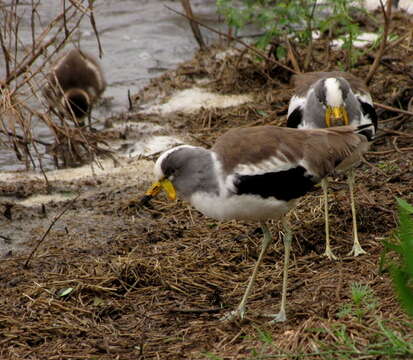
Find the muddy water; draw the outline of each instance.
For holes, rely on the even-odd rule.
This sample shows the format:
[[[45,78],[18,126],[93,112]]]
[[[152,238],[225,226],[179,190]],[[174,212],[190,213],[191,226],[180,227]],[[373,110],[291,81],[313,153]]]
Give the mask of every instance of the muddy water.
[[[96,108],[93,115],[102,120],[110,116],[128,109],[128,89],[133,94],[147,84],[150,79],[158,76],[168,69],[176,68],[177,64],[190,58],[198,46],[194,39],[186,19],[168,10],[165,5],[182,12],[180,1],[152,0],[103,0],[95,2],[95,16],[104,53],[101,62],[108,85],[103,97],[105,105]],[[202,21],[217,26],[219,21],[216,11],[215,0],[192,0],[193,10]],[[79,39],[80,48],[98,56],[98,49],[96,39],[88,19],[84,18],[79,30],[74,39]],[[46,24],[61,12],[61,1],[53,0],[41,0],[38,10],[42,24]],[[31,42],[30,13],[30,6],[21,5],[19,9],[22,13],[22,22],[20,28],[20,37],[22,44],[30,46]],[[23,164],[17,161],[13,152],[8,149],[3,148],[0,141],[0,170],[15,170],[24,168]],[[39,137],[47,140],[50,134],[41,124],[34,124],[34,133]],[[0,55],[0,79],[4,77],[3,57]],[[213,41],[212,36],[205,31],[204,35],[207,41]],[[64,51],[72,47],[69,43]]]

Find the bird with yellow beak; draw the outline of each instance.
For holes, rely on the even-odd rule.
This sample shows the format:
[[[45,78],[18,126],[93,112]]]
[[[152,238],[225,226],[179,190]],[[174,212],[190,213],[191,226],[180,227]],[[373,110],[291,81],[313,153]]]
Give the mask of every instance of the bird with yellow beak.
[[[287,118],[287,127],[303,129],[328,128],[335,126],[358,125],[371,125],[369,137],[373,137],[377,127],[377,117],[369,90],[362,80],[349,73],[337,71],[331,72],[313,72],[296,75],[293,79],[295,88],[295,92],[290,101]],[[353,222],[353,247],[349,254],[356,256],[366,253],[361,246],[358,237],[354,191],[355,177],[354,166],[359,162],[358,158],[352,166],[347,167],[348,183],[350,190],[350,198]],[[326,177],[321,183],[324,195],[326,247],[324,254],[331,259],[337,258],[333,253],[330,246],[330,239],[328,205],[328,181]]]
[[[145,196],[147,196],[151,198],[157,196],[163,189],[167,195],[168,199],[173,201],[176,200],[176,191],[172,183],[169,179],[164,178],[156,182],[146,191]]]
[[[218,220],[236,220],[259,221],[264,235],[260,254],[249,281],[243,297],[237,308],[221,318],[227,320],[244,317],[248,298],[252,291],[259,267],[273,238],[265,221],[271,219],[281,219],[283,224],[285,252],[283,274],[283,287],[279,313],[269,315],[275,321],[285,321],[288,268],[292,233],[286,213],[294,207],[298,199],[314,189],[315,185],[332,172],[347,158],[353,155],[357,156],[368,148],[368,134],[372,131],[369,126],[342,126],[325,129],[300,130],[270,126],[261,126],[245,128],[234,128],[219,137],[213,147],[209,149],[187,145],[182,145],[166,151],[157,160],[154,167],[155,182],[146,192],[143,203],[164,190],[170,200],[175,200],[177,194],[206,216]]]

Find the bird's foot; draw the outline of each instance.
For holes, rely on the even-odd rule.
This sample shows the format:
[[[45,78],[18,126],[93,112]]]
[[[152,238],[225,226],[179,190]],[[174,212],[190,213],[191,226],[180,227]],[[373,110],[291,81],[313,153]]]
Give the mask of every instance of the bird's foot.
[[[359,255],[366,254],[368,253],[361,247],[361,246],[358,242],[354,242],[352,250],[348,253],[348,257],[349,256],[353,255],[355,257]]]
[[[219,319],[222,321],[232,321],[236,319],[243,320],[243,319],[245,315],[245,307],[241,306],[238,306],[238,308],[226,314],[222,317]]]
[[[267,314],[264,316],[271,318],[270,324],[272,324],[280,322],[285,322],[287,319],[285,311],[281,310],[279,313],[275,314]]]
[[[338,257],[334,255],[334,253],[332,251],[328,246],[323,254],[323,256],[325,256],[329,258],[331,260],[338,260]]]

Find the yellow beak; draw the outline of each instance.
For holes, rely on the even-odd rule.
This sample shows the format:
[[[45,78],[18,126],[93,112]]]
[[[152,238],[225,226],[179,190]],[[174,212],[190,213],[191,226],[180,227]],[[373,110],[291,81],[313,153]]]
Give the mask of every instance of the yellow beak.
[[[148,196],[153,197],[157,196],[163,188],[167,195],[169,200],[175,200],[177,195],[176,196],[176,191],[171,181],[167,179],[163,179],[157,182],[156,182],[146,191],[145,195]]]
[[[326,127],[329,127],[334,126],[334,122],[339,120],[343,120],[344,125],[349,125],[349,119],[348,114],[345,108],[341,106],[339,107],[335,107],[327,106],[326,112],[325,115],[325,121]]]

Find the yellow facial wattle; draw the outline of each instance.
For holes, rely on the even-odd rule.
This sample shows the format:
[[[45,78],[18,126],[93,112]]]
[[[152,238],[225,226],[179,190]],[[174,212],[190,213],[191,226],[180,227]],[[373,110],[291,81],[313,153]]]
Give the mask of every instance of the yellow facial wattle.
[[[335,125],[335,123],[339,121],[343,121],[344,125],[349,125],[349,118],[348,114],[346,110],[343,106],[337,107],[335,107],[327,106],[325,114],[325,123],[326,127],[336,126]],[[342,123],[338,124],[336,125],[342,125],[340,124]]]

